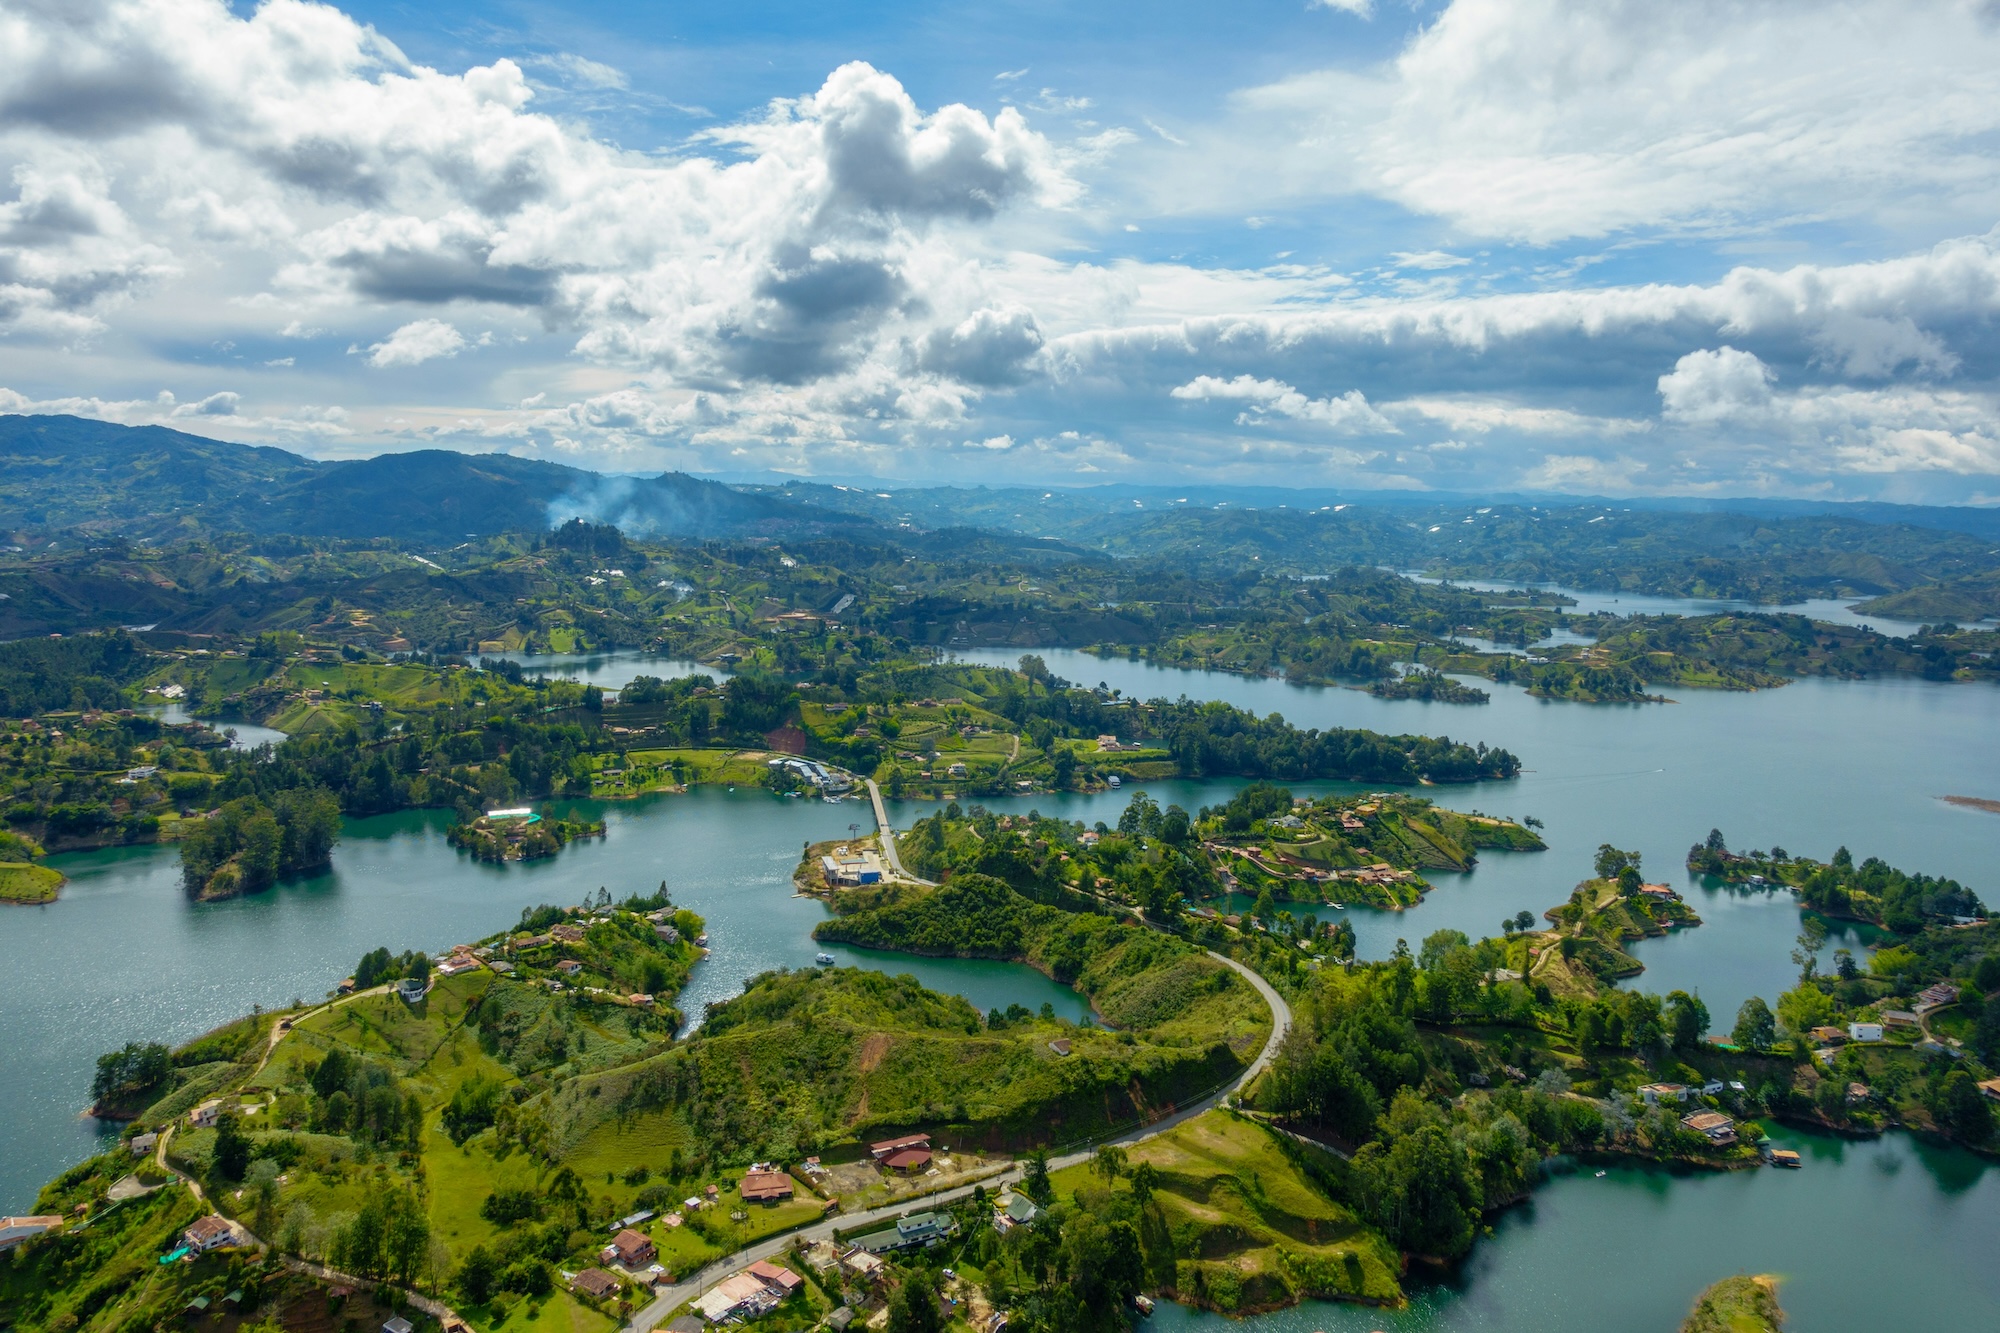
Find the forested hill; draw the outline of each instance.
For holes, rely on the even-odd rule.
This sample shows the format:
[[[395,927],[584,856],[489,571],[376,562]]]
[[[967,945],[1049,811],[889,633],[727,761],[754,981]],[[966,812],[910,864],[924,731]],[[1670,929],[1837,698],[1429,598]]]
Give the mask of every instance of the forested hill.
[[[39,530],[78,528],[97,534],[160,538],[207,530],[361,539],[379,537],[446,543],[506,532],[539,532],[573,516],[614,523],[632,535],[700,539],[760,535],[806,535],[874,530],[872,521],[671,472],[654,478],[611,477],[559,464],[498,454],[473,455],[432,449],[320,463],[276,448],[239,445],[157,427],[136,428],[66,416],[0,416],[0,527]]]

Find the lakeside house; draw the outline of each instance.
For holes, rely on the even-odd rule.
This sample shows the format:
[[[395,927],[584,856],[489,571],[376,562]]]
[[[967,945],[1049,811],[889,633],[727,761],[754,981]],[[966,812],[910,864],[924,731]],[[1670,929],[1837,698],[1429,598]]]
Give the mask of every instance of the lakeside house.
[[[754,1167],[745,1175],[739,1190],[740,1196],[745,1203],[755,1202],[774,1205],[779,1202],[794,1197],[794,1184],[789,1174],[780,1170],[760,1170]]]
[[[653,1263],[657,1256],[656,1247],[650,1238],[640,1231],[628,1227],[619,1231],[610,1243],[600,1253],[600,1259],[606,1263],[631,1268]]]
[[[221,1113],[222,1099],[211,1099],[198,1105],[188,1113],[188,1123],[192,1129],[212,1128],[216,1123]]]
[[[1719,1112],[1705,1111],[1684,1116],[1681,1122],[1686,1128],[1702,1135],[1712,1146],[1728,1146],[1737,1143],[1738,1137],[1732,1118]]]
[[[1849,1039],[1855,1042],[1880,1042],[1884,1039],[1882,1023],[1858,1022],[1849,1023],[1848,1033]]]
[[[233,1238],[233,1229],[227,1220],[218,1215],[209,1214],[197,1219],[182,1232],[182,1242],[192,1253],[199,1254],[230,1242]]]
[[[428,979],[405,977],[397,982],[397,995],[407,1004],[414,1005],[422,1000],[429,990]]]
[[[604,1301],[616,1295],[622,1290],[622,1284],[613,1274],[601,1268],[593,1267],[578,1273],[571,1281],[572,1288],[592,1300]]]
[[[821,858],[821,871],[824,883],[829,886],[852,886],[880,883],[884,876],[884,866],[878,854],[871,850],[853,851],[842,845]]]
[[[0,1254],[8,1251],[30,1239],[56,1229],[62,1225],[63,1219],[60,1215],[31,1215],[27,1216],[0,1217]]]
[[[2000,1101],[2000,1077],[1980,1081],[1977,1085],[1981,1093],[1990,1100]]]
[[[1656,1082],[1641,1086],[1637,1091],[1644,1104],[1650,1107],[1659,1105],[1662,1100],[1671,1100],[1677,1103],[1684,1103],[1689,1095],[1689,1089],[1684,1085],[1676,1083]]]
[[[158,1140],[158,1133],[149,1131],[135,1136],[128,1141],[128,1148],[134,1157],[143,1157],[154,1153]]]

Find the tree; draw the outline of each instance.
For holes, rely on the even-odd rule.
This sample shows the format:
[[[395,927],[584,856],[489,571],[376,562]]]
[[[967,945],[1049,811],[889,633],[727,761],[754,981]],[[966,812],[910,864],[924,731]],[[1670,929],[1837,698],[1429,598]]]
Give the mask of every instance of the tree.
[[[1925,1099],[1927,1107],[1935,1117],[1969,1143],[1982,1145],[1993,1133],[1993,1118],[1991,1109],[1972,1074],[1960,1067],[1949,1071],[1930,1085]]]
[[[902,1283],[890,1297],[887,1325],[888,1333],[943,1333],[944,1326],[935,1279],[927,1268],[913,1267],[904,1271]]]
[[[1769,1007],[1760,997],[1752,996],[1740,1006],[1732,1032],[1732,1043],[1748,1050],[1767,1050],[1775,1040],[1776,1026],[1774,1017]]]
[[[1141,1161],[1130,1172],[1130,1182],[1134,1198],[1142,1209],[1149,1203],[1160,1182],[1160,1174],[1151,1161]]]
[[[1517,913],[1514,919],[1515,927],[1517,931],[1525,932],[1532,928],[1535,918],[1530,911],[1523,909]]]
[[[241,1181],[249,1163],[251,1144],[242,1131],[238,1118],[233,1112],[224,1112],[217,1118],[212,1160],[213,1170],[216,1176],[227,1181]]]
[[[483,1246],[475,1246],[464,1259],[457,1275],[456,1284],[469,1303],[476,1305],[484,1304],[494,1292],[500,1271],[495,1259]]]
[[[1800,969],[1800,983],[1810,982],[1817,972],[1818,955],[1827,940],[1827,925],[1821,917],[1806,914],[1802,919],[1802,929],[1795,941],[1795,947],[1790,953],[1791,962]]]
[[[1091,1168],[1109,1184],[1117,1180],[1124,1172],[1126,1164],[1126,1155],[1123,1149],[1109,1144],[1098,1146],[1093,1156]]]
[[[1685,1049],[1697,1045],[1708,1028],[1711,1020],[1707,1007],[1699,998],[1681,990],[1673,990],[1667,997],[1665,1007],[1667,1030],[1673,1046]]]
[[[1594,867],[1596,878],[1606,880],[1617,879],[1621,871],[1629,867],[1636,872],[1641,864],[1641,854],[1635,851],[1623,851],[1605,842],[1598,848],[1594,858]]]
[[[1029,1152],[1024,1160],[1023,1192],[1038,1204],[1045,1206],[1053,1201],[1054,1191],[1049,1179],[1048,1164],[1048,1153],[1038,1148]]]
[[[93,1101],[99,1103],[147,1098],[166,1083],[171,1076],[171,1057],[167,1047],[161,1044],[131,1042],[119,1050],[98,1057],[91,1089]]]
[[[1061,747],[1056,749],[1051,757],[1052,779],[1053,786],[1058,790],[1067,790],[1073,783],[1076,766],[1076,756],[1074,751],[1067,747]]]

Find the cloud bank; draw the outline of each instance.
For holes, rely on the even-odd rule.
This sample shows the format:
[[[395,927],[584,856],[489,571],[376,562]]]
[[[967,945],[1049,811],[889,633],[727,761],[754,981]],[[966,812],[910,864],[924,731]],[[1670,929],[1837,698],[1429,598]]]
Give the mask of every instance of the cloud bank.
[[[995,108],[919,104],[889,70],[847,63],[819,84],[646,152],[540,110],[528,69],[602,96],[674,96],[576,54],[523,52],[454,72],[413,63],[389,38],[328,5],[272,0],[240,12],[217,0],[18,0],[0,12],[0,338],[10,353],[0,408],[162,421],[325,452],[418,444],[507,449],[622,470],[668,465],[985,480],[1189,476],[1365,485],[1809,493],[1965,500],[2000,494],[2000,22],[1975,2],[1558,6],[1551,0],[1454,0],[1382,59],[1294,72],[1173,120],[1070,87]],[[1220,237],[1295,232],[1300,209],[1363,236],[1368,210],[1392,210],[1367,263],[1223,254]],[[1024,70],[982,75],[968,99],[1028,93]],[[1358,0],[1324,22],[1379,33],[1385,18]],[[1845,237],[1805,260],[1773,261],[1793,237]],[[1215,243],[1152,247],[1148,232],[1171,222]]]

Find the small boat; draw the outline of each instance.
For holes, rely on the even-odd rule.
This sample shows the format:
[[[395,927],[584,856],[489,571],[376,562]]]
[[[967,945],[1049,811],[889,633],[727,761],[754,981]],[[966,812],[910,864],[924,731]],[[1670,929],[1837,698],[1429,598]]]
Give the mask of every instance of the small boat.
[[[1106,781],[1109,788],[1114,789],[1119,789],[1122,785],[1122,779],[1118,774],[1107,775]]]
[[[819,965],[824,966],[829,966],[834,964],[836,960],[832,954],[825,952],[819,952],[816,956],[815,962]]]
[[[1131,1300],[1134,1308],[1142,1317],[1151,1317],[1155,1309],[1155,1303],[1149,1296],[1142,1294],[1134,1294]]]
[[[1770,1156],[1771,1164],[1777,1167],[1793,1169],[1798,1169],[1803,1165],[1800,1155],[1797,1151],[1778,1149],[1771,1152]]]
[[[1606,1176],[1607,1172],[1604,1170],[1598,1170],[1595,1174],[1596,1178],[1602,1178]]]

